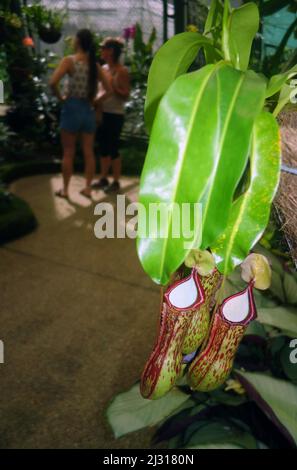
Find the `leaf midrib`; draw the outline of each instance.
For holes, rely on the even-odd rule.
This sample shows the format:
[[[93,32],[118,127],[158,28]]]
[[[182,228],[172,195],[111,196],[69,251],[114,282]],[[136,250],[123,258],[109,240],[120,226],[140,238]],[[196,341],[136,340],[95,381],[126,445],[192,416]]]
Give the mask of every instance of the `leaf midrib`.
[[[252,134],[252,142],[250,160],[250,166],[251,180],[249,185],[247,189],[241,197],[240,204],[240,208],[237,215],[236,220],[233,225],[232,231],[230,232],[229,243],[227,243],[227,248],[225,257],[224,268],[224,273],[226,273],[228,268],[228,264],[231,257],[230,255],[235,244],[234,241],[235,240],[247,206],[254,194],[255,178],[253,177],[254,173],[257,177],[257,172],[258,150],[257,125],[255,121],[254,128]],[[257,197],[257,195],[254,196]]]
[[[192,125],[197,113],[197,110],[201,101],[202,95],[205,89],[207,84],[217,70],[226,65],[223,61],[214,66],[212,71],[205,79],[201,88],[200,92],[197,96],[191,118],[189,122],[189,129],[191,129]],[[190,138],[191,132],[188,132],[186,142],[184,148],[183,157],[179,168],[177,181],[179,182],[175,185],[175,189],[173,195],[172,201],[175,202],[176,200],[177,189],[179,186],[182,164],[185,158],[186,150],[189,144],[189,140]],[[162,280],[162,274],[165,262],[165,255],[167,247],[168,242],[168,235],[164,242],[164,247],[161,259],[159,276]],[[169,234],[172,224],[172,215],[169,216],[167,235]]]
[[[252,178],[250,184],[246,192],[242,195],[242,199],[240,207],[237,218],[233,225],[233,229],[231,232],[229,239],[229,243],[227,243],[227,249],[225,258],[224,269],[224,273],[226,271],[230,257],[231,252],[234,245],[234,241],[236,237],[236,232],[237,234],[241,221],[242,221],[244,212],[251,194],[253,186],[253,180]],[[255,130],[254,130],[252,138],[251,164],[251,175],[253,174],[253,170],[255,162],[256,144]]]
[[[235,105],[237,99],[239,94],[240,89],[243,83],[245,76],[243,73],[237,85],[236,90],[232,98],[230,107],[229,108],[219,143],[215,168],[214,169],[213,175],[207,185],[207,188],[211,187],[207,194],[206,203],[203,216],[203,221],[207,220],[206,219],[209,207],[213,192],[213,184],[215,179],[216,179],[218,167],[220,162],[220,158],[222,151],[223,146],[225,142],[225,139],[227,131]]]

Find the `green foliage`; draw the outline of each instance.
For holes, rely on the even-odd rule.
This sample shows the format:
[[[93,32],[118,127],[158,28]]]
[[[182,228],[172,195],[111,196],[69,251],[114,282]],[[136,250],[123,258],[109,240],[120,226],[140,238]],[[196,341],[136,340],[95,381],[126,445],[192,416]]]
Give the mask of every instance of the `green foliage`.
[[[257,244],[256,251],[267,256],[272,266],[273,273],[280,277],[285,293],[285,304],[280,301],[273,285],[267,292],[255,290],[256,302],[259,307],[259,318],[250,324],[237,353],[231,379],[220,388],[210,393],[193,392],[187,386],[185,380],[181,379],[175,391],[180,390],[189,397],[182,404],[172,408],[170,415],[164,418],[163,406],[158,419],[154,414],[153,424],[159,424],[153,443],[164,441],[169,448],[274,448],[294,447],[297,438],[295,420],[297,397],[296,377],[297,367],[290,360],[291,347],[288,328],[296,338],[297,313],[295,299],[291,294],[296,285],[295,275],[281,260]],[[125,404],[122,400],[117,408],[116,419],[109,419],[113,412],[108,411],[108,418],[115,435],[122,435],[147,426],[151,426],[156,404],[162,402],[165,410],[167,396],[158,401],[143,400],[144,413],[139,406],[139,396],[135,385],[132,389],[124,394]],[[237,268],[228,278],[225,284],[223,296],[239,291],[244,285]],[[274,322],[263,320],[262,311],[270,312],[276,318]],[[296,319],[289,323],[286,318],[289,314]],[[168,406],[173,402],[170,395]],[[130,425],[137,422],[137,427]]]
[[[11,129],[2,122],[0,122],[0,140],[1,150],[6,150],[9,144],[11,138],[14,137],[15,139],[16,134],[10,130]]]
[[[153,49],[156,38],[156,31],[154,27],[152,30],[150,36],[147,42],[144,42],[142,30],[140,24],[135,24],[135,36],[133,40],[133,45],[132,52],[128,55],[127,51],[125,61],[129,68],[131,83],[131,92],[125,107],[126,111],[126,120],[124,130],[132,136],[146,136],[146,131],[144,123],[144,108],[145,98],[147,91],[147,77],[153,58]]]
[[[278,97],[277,103],[273,111],[273,113],[276,117],[290,101],[291,96],[292,92],[292,87],[291,89],[290,85],[284,84],[282,88]]]
[[[276,379],[264,374],[243,372],[237,372],[237,373],[245,388],[248,394],[252,399],[256,400],[258,404],[273,422],[279,427],[284,427],[286,435],[288,432],[288,439],[292,438],[293,442],[297,445],[297,432],[295,414],[292,410],[296,410],[297,396],[297,387],[288,382]],[[260,401],[257,395],[260,395],[261,399]]]
[[[201,47],[210,45],[210,41],[198,33],[189,32],[178,34],[165,43],[159,50],[155,56],[150,69],[148,77],[148,86],[145,104],[145,120],[148,131],[151,131],[153,123],[160,100],[177,77],[187,72],[190,66],[193,62]]]
[[[7,9],[1,9],[0,12],[0,17],[5,19],[5,27],[19,29],[21,28],[23,24],[22,20],[16,13],[12,13]]]
[[[294,66],[286,72],[272,76],[269,81],[267,89],[266,97],[268,98],[278,93],[286,83],[286,82],[297,74],[297,66]]]
[[[3,82],[4,86],[4,104],[8,100],[10,93],[9,79],[9,75],[7,70],[8,62],[4,48],[0,46],[0,80]]]
[[[256,441],[250,434],[244,431],[234,424],[230,424],[227,420],[220,420],[211,422],[202,420],[197,423],[195,423],[190,431],[190,435],[185,435],[186,444],[183,448],[190,449],[233,449],[246,448],[253,449],[257,448]]]
[[[254,3],[247,3],[236,9],[234,9],[229,16],[228,25],[228,47],[231,60],[235,68],[242,70],[247,70],[249,63],[252,44],[259,27],[259,13],[258,9]]]
[[[5,85],[5,89],[10,91],[9,96],[6,96],[6,104],[10,105],[9,111],[5,119],[5,124],[14,132],[18,134],[18,139],[10,139],[9,152],[13,152],[13,147],[24,149],[29,145],[28,142],[32,141],[38,134],[41,131],[43,122],[39,117],[40,116],[38,98],[39,100],[37,74],[39,67],[29,49],[23,45],[22,41],[24,32],[21,28],[15,28],[9,27],[7,30],[7,39],[3,45],[3,53],[2,57],[6,66],[7,74]]]
[[[221,46],[221,34],[222,20],[224,11],[223,2],[215,0],[211,0],[208,15],[206,19],[204,30],[204,35],[212,37],[215,41],[215,45],[219,47]]]
[[[289,343],[286,342],[281,350],[280,355],[281,366],[286,378],[296,385],[297,385],[297,370],[296,363],[293,363],[290,358],[291,352],[292,352],[292,348]],[[296,317],[295,320],[296,322]]]
[[[252,43],[257,30],[259,15],[254,4],[248,3],[239,9],[231,9],[229,2],[212,1],[203,36],[193,33],[178,35],[166,43],[157,53],[150,70],[145,114],[152,134],[141,180],[140,201],[148,208],[150,203],[167,203],[169,207],[185,202],[202,203],[202,248],[212,248],[216,255],[220,270],[227,275],[218,300],[242,289],[244,284],[238,270],[233,270],[245,257],[262,235],[269,220],[270,207],[278,184],[280,161],[279,136],[277,125],[272,115],[263,111],[266,106],[276,115],[288,93],[284,95],[284,87],[288,87],[287,80],[296,73],[293,69],[268,81],[264,77],[247,70]],[[182,379],[178,388],[189,395],[187,406],[177,411],[162,423],[156,434],[156,441],[167,441],[170,448],[271,448],[294,447],[296,443],[296,429],[292,418],[296,412],[296,372],[290,360],[290,338],[297,335],[296,278],[289,266],[259,245],[255,250],[266,254],[272,265],[272,284],[268,292],[254,291],[259,312],[258,319],[250,325],[238,350],[230,380],[221,388],[210,393],[197,393],[190,390]],[[174,271],[183,263],[187,253],[183,239],[173,239],[170,234],[173,212],[169,212],[165,238],[160,237],[148,239],[141,233],[148,221],[140,213],[139,226],[138,253],[144,269],[157,283],[166,284]],[[205,60],[208,64],[196,73],[186,73],[199,48],[204,47]],[[265,96],[271,99],[265,104]],[[243,23],[248,30],[243,32]],[[208,44],[202,42],[205,37]]]
[[[244,74],[221,62],[216,65],[209,65],[198,71],[180,76],[169,89],[160,104],[153,129],[141,180],[140,201],[148,210],[151,203],[167,203],[169,215],[165,237],[148,238],[139,236],[138,251],[141,262],[146,272],[158,283],[166,284],[170,276],[183,262],[191,246],[185,247],[185,242],[192,242],[192,247],[199,248],[199,241],[194,236],[191,241],[182,236],[178,238],[173,238],[171,221],[175,207],[173,203],[198,202],[202,203],[202,248],[207,248],[226,226],[233,195],[247,162],[253,121],[264,105],[265,82],[252,72]],[[148,220],[139,215],[139,230],[140,234],[145,232],[144,228],[148,226]],[[159,187],[167,187],[166,192],[159,191]],[[192,204],[193,218],[196,207]],[[160,166],[160,155],[162,155],[162,166]],[[193,168],[200,169],[193,173]]]
[[[281,329],[294,339],[297,335],[297,321],[296,314],[292,308],[291,312],[288,308],[281,307],[277,307],[273,308],[269,307],[270,308],[262,308],[258,309],[258,314],[259,320],[264,324],[270,325],[279,329]]]
[[[41,160],[36,159],[18,163],[5,163],[0,166],[0,184],[8,185],[15,180],[21,178],[28,176],[44,174],[57,173],[61,166],[58,160],[47,159]]]
[[[249,173],[249,185],[247,189],[241,196],[236,199],[231,208],[227,227],[220,235],[212,247],[212,250],[216,258],[218,269],[226,274],[232,271],[237,264],[243,261],[246,255],[260,238],[269,220],[270,206],[274,197],[278,183],[280,166],[280,157],[279,134],[277,123],[271,114],[267,113],[262,113],[257,118],[255,122],[253,135]]]
[[[108,407],[107,416],[109,422],[113,428],[117,438],[130,432],[140,429],[147,426],[152,426],[158,423],[175,411],[189,399],[188,395],[177,389],[170,391],[166,397],[153,401],[146,400],[141,397],[138,383],[127,392],[122,393],[117,396]]]
[[[6,67],[6,73],[5,90],[9,90],[9,95],[6,94],[6,103],[11,106],[5,119],[5,124],[9,127],[11,131],[17,133],[18,139],[11,138],[5,150],[6,155],[10,158],[25,158],[33,152],[47,141],[58,142],[58,121],[59,105],[48,89],[47,76],[49,69],[56,60],[56,55],[47,51],[43,54],[38,54],[30,52],[22,43],[22,31],[17,29],[9,30],[9,40],[5,42],[3,47],[4,51],[1,57]]]
[[[130,67],[130,71],[131,79],[132,84],[146,84],[148,74],[153,58],[153,49],[156,38],[156,31],[154,27],[150,34],[148,41],[144,42],[142,30],[140,25],[136,22],[135,29],[135,36],[133,40],[133,47],[132,52],[126,59],[126,60]]]
[[[247,3],[239,8],[231,9],[229,2],[222,3],[218,0],[211,3],[204,34],[190,32],[177,35],[160,48],[152,63],[148,79],[148,87],[145,109],[146,124],[151,131],[151,139],[141,180],[140,199],[147,209],[150,203],[167,203],[169,213],[165,239],[159,232],[154,239],[142,236],[149,221],[140,214],[139,227],[138,254],[145,270],[157,283],[166,284],[172,274],[183,262],[187,253],[184,237],[172,240],[170,232],[175,203],[201,203],[203,213],[201,242],[198,233],[193,238],[193,247],[205,249],[211,247],[216,251],[220,270],[226,274],[243,260],[262,234],[268,222],[271,203],[278,185],[280,156],[278,129],[272,116],[266,115],[258,120],[258,115],[264,108],[264,98],[276,93],[295,72],[292,68],[287,75],[274,78],[268,84],[265,78],[247,69],[253,40],[259,26],[259,14],[255,3]],[[202,46],[206,61],[212,61],[213,65],[207,65],[195,74],[185,74]],[[280,94],[280,101],[274,111],[274,116],[289,99],[287,91],[285,97]],[[210,66],[222,71],[212,74]],[[255,121],[260,128],[253,131]],[[166,191],[160,191],[159,187],[166,187]],[[268,184],[262,185],[263,177]],[[195,173],[193,168],[199,168],[199,172]],[[255,143],[250,151],[252,139]],[[160,154],[163,158],[160,167]]]
[[[297,66],[295,65],[285,72],[275,75],[271,77],[268,84],[266,96],[268,99],[268,105],[271,110],[276,117],[291,100],[292,95],[297,96],[294,92],[293,88],[290,83],[293,77],[297,76]]]
[[[1,244],[26,234],[33,230],[37,225],[36,219],[32,211],[26,202],[13,195],[0,190],[0,244]]]
[[[23,7],[23,12],[27,17],[32,28],[37,32],[38,32],[41,27],[45,27],[48,29],[52,29],[56,31],[61,31],[66,14],[60,11],[61,10],[57,11],[53,9],[49,9],[44,6],[40,4],[31,4],[31,5]]]

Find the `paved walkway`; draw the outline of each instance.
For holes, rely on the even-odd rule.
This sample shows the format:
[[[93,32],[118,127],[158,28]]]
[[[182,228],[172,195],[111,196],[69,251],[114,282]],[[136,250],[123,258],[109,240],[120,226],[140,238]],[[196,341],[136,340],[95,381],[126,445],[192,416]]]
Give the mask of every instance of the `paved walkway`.
[[[134,241],[129,239],[95,239],[93,228],[98,216],[94,216],[94,204],[78,194],[84,182],[80,176],[74,177],[71,188],[71,203],[54,197],[54,190],[61,186],[61,175],[44,175],[21,179],[12,185],[12,190],[30,204],[39,222],[38,230],[0,248],[0,271],[1,311],[0,338],[5,344],[5,363],[0,365],[1,388],[0,423],[0,448],[138,448],[149,447],[150,437],[147,430],[115,440],[104,416],[107,405],[114,395],[128,388],[137,380],[154,340],[159,300],[159,290],[143,272],[137,258]],[[136,178],[123,180],[123,191],[129,200],[136,200],[138,182]],[[95,199],[115,202],[115,197],[107,198],[101,190],[95,194]]]

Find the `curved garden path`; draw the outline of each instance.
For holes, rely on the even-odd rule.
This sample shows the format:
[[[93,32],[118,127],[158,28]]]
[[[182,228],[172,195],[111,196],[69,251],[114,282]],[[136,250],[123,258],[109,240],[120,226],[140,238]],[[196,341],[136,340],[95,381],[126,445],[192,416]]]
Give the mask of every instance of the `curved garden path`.
[[[78,194],[84,180],[79,176],[74,176],[71,187],[71,203],[54,197],[54,190],[61,186],[61,175],[44,175],[24,178],[15,182],[11,190],[30,204],[39,222],[38,230],[20,239],[0,247],[1,326],[0,337],[5,346],[5,363],[0,365],[1,387],[0,426],[0,447],[5,448],[136,448],[149,447],[150,437],[147,430],[115,440],[104,416],[107,404],[114,395],[128,388],[137,380],[154,340],[159,301],[158,289],[143,272],[137,258],[134,241],[129,239],[96,239],[93,230],[98,216],[94,216],[94,204]],[[123,182],[123,191],[129,200],[134,200],[137,194],[138,180],[125,178]],[[106,197],[102,191],[97,191],[95,200],[116,201],[114,196]]]

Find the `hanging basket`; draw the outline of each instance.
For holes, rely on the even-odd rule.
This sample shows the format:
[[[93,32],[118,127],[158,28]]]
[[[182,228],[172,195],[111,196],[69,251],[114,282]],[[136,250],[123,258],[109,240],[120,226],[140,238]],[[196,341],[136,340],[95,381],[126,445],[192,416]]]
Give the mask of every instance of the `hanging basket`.
[[[59,41],[62,35],[62,34],[61,30],[57,30],[52,28],[48,28],[44,26],[42,26],[38,29],[38,33],[41,40],[46,43],[51,44],[55,43]]]

